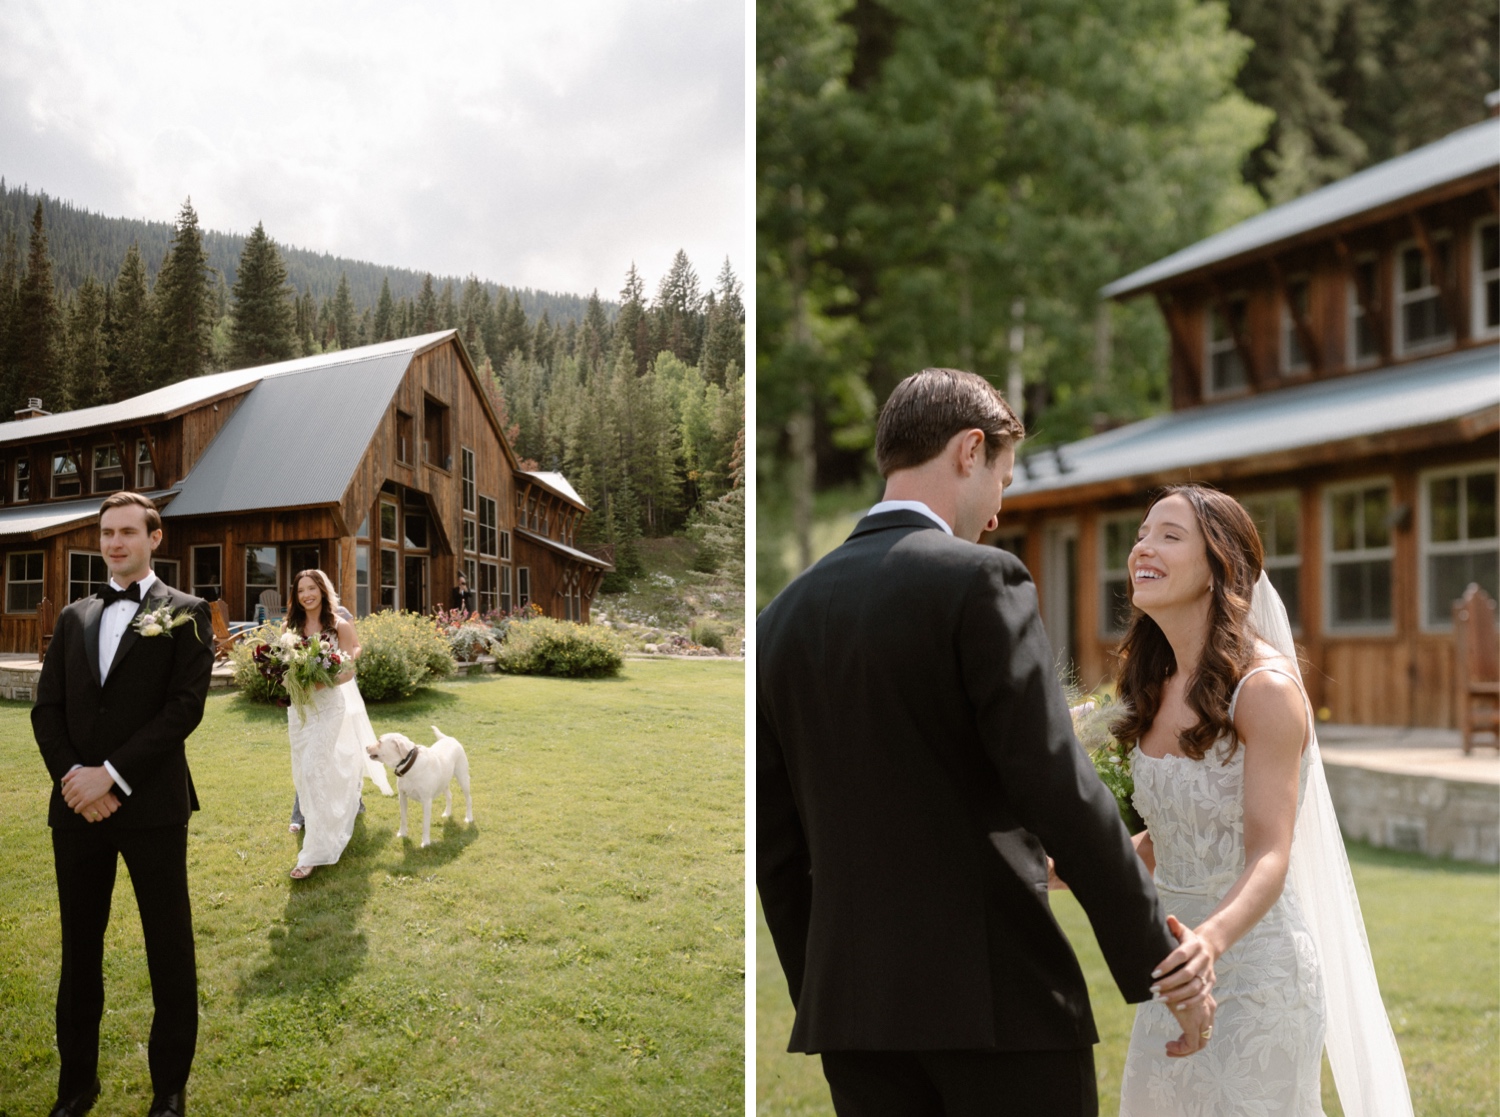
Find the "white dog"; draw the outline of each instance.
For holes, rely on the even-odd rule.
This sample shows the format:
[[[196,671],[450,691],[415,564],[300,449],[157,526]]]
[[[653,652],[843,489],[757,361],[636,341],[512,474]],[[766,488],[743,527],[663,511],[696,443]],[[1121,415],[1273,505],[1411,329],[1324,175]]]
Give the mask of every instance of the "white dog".
[[[465,823],[473,823],[468,764],[465,751],[460,742],[432,726],[437,739],[433,746],[419,746],[400,733],[383,734],[374,745],[367,746],[368,755],[392,768],[396,772],[400,809],[400,827],[396,837],[407,837],[407,800],[412,797],[423,805],[423,822],[422,849],[431,844],[430,825],[433,799],[442,792],[446,797],[443,819],[452,814],[453,798],[451,782],[456,778],[463,792],[466,803]]]

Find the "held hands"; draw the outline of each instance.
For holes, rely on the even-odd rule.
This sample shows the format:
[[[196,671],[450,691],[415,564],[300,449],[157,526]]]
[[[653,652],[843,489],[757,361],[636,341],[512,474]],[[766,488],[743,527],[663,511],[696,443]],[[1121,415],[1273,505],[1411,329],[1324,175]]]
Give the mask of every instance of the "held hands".
[[[90,822],[101,821],[119,810],[120,802],[113,792],[114,782],[108,771],[102,766],[88,768],[75,768],[63,777],[61,784],[64,801],[72,809]]]
[[[1156,998],[1166,1003],[1184,1030],[1182,1037],[1167,1044],[1167,1054],[1174,1057],[1190,1055],[1205,1047],[1211,1032],[1216,1003],[1210,994],[1215,982],[1214,963],[1218,954],[1208,941],[1173,916],[1168,916],[1168,928],[1180,944],[1152,973],[1158,979],[1151,989]]]

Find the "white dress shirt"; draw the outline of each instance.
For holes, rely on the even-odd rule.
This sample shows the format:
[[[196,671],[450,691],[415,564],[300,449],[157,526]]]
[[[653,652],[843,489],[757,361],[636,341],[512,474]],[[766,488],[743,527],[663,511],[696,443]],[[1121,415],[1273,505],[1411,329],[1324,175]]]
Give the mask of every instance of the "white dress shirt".
[[[948,534],[953,535],[952,527],[923,502],[914,500],[892,500],[879,502],[870,508],[866,515],[897,511],[910,511],[922,514],[933,520],[935,524]]]
[[[106,678],[122,637],[139,610],[138,603],[122,599],[103,608],[100,618],[98,654],[101,684]],[[111,764],[106,760],[103,765],[110,774],[115,783],[127,796],[131,794],[131,789]],[[149,571],[138,582],[143,602],[149,589],[156,580],[154,572]],[[112,577],[109,584],[117,590],[124,589]]]

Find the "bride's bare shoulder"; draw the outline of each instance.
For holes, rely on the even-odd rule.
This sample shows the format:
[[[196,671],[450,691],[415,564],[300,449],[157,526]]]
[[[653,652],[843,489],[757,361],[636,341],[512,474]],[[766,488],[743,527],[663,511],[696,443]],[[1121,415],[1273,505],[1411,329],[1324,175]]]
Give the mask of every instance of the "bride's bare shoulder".
[[[1305,734],[1306,724],[1305,705],[1296,664],[1268,645],[1261,643],[1251,667],[1271,667],[1274,671],[1260,671],[1245,679],[1236,703],[1234,721],[1242,738],[1255,740],[1282,739],[1299,746]]]

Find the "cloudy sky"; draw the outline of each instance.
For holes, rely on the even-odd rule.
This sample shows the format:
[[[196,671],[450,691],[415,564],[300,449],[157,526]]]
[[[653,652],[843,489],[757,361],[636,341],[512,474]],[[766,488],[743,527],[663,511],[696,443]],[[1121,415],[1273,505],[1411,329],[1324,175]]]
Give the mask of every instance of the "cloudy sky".
[[[243,233],[260,221],[278,242],[435,274],[475,275],[507,285],[616,297],[632,260],[653,292],[677,248],[685,249],[707,287],[727,257],[742,278],[747,260],[745,121],[745,6],[738,0],[587,0],[396,3],[98,3],[94,0],[5,0],[0,5],[0,176],[104,214],[170,221],[189,194],[204,227]]]

